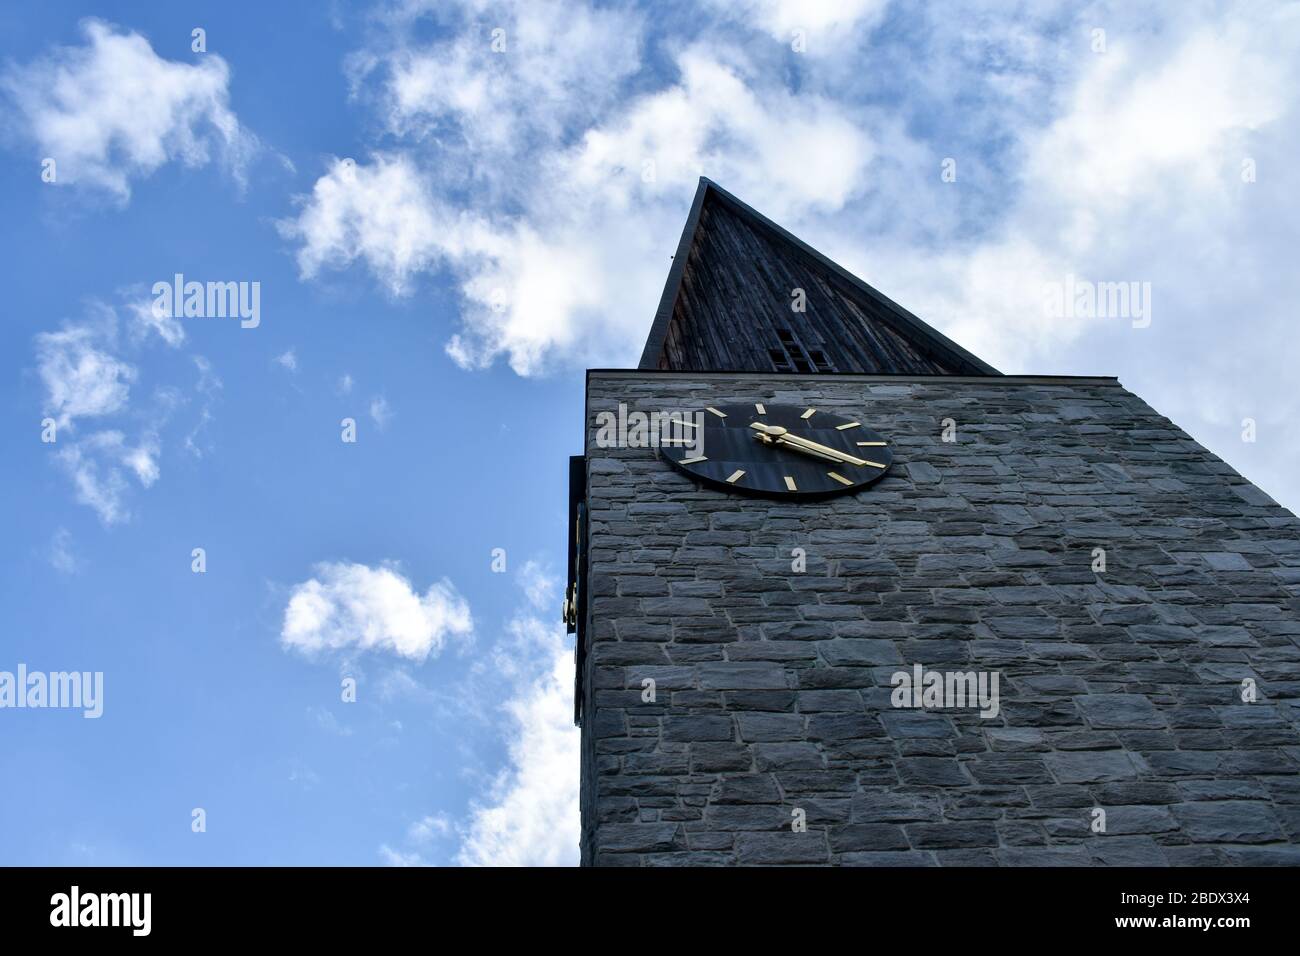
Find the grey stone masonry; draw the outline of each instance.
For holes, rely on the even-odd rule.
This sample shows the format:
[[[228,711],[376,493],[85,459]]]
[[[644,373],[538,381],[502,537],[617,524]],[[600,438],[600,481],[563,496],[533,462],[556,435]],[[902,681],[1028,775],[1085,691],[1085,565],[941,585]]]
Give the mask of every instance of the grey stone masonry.
[[[1109,378],[804,376],[594,370],[588,374],[586,440],[588,521],[582,748],[582,862],[597,865],[1300,865],[1300,521],[1120,384]],[[620,404],[649,413],[753,402],[807,405],[854,417],[886,436],[896,457],[890,473],[866,490],[818,502],[793,503],[731,494],[694,483],[645,448],[597,448],[595,416]],[[895,708],[892,675],[919,664],[930,670],[998,675],[997,716],[982,717],[978,708]],[[956,441],[942,440],[946,418]]]

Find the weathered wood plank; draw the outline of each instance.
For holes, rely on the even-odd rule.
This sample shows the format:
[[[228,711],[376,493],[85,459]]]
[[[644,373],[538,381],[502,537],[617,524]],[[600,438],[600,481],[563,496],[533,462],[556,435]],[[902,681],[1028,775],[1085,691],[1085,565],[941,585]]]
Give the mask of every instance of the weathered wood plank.
[[[794,368],[817,370],[810,353],[821,353],[832,372],[969,375],[971,368],[960,362],[939,360],[924,343],[914,341],[890,319],[888,309],[805,255],[798,247],[769,233],[720,201],[706,201],[684,267],[659,363],[661,369],[771,371],[775,366],[769,350],[780,350]],[[792,291],[803,288],[806,298],[806,312],[792,311]]]

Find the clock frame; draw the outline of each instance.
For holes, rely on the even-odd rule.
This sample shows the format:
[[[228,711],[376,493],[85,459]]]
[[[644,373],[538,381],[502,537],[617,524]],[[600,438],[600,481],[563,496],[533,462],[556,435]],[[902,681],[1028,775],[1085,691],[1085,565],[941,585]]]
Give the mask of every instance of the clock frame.
[[[685,418],[703,424],[689,427],[703,428],[702,441],[690,444],[661,444],[658,452],[665,461],[695,481],[733,493],[793,500],[820,499],[862,490],[887,474],[894,456],[886,439],[859,420],[815,407],[757,402],[705,407],[701,414]]]

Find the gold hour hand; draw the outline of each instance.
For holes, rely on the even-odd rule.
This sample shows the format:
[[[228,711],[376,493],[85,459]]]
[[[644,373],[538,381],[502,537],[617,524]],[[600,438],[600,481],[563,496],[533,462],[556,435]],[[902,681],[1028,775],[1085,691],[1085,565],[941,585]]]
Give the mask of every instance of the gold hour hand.
[[[848,463],[860,466],[867,465],[867,461],[802,437],[790,434],[784,427],[767,425],[760,422],[752,422],[750,426],[759,433],[756,438],[766,444],[780,446],[807,455],[840,464]]]

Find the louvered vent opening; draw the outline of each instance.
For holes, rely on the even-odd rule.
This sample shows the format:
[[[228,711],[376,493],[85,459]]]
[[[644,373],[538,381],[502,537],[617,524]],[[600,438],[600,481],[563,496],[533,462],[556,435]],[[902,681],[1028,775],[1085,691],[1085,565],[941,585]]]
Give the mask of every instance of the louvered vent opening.
[[[831,364],[822,351],[809,351],[809,357],[819,372],[828,372],[833,371]]]
[[[768,353],[773,365],[774,370],[778,372],[790,372],[792,369],[788,356],[783,349],[769,349]]]
[[[773,365],[774,372],[789,372],[793,371],[803,374],[833,371],[833,367],[823,351],[807,351],[798,340],[790,329],[777,329],[776,334],[781,347],[768,349],[768,353]]]

